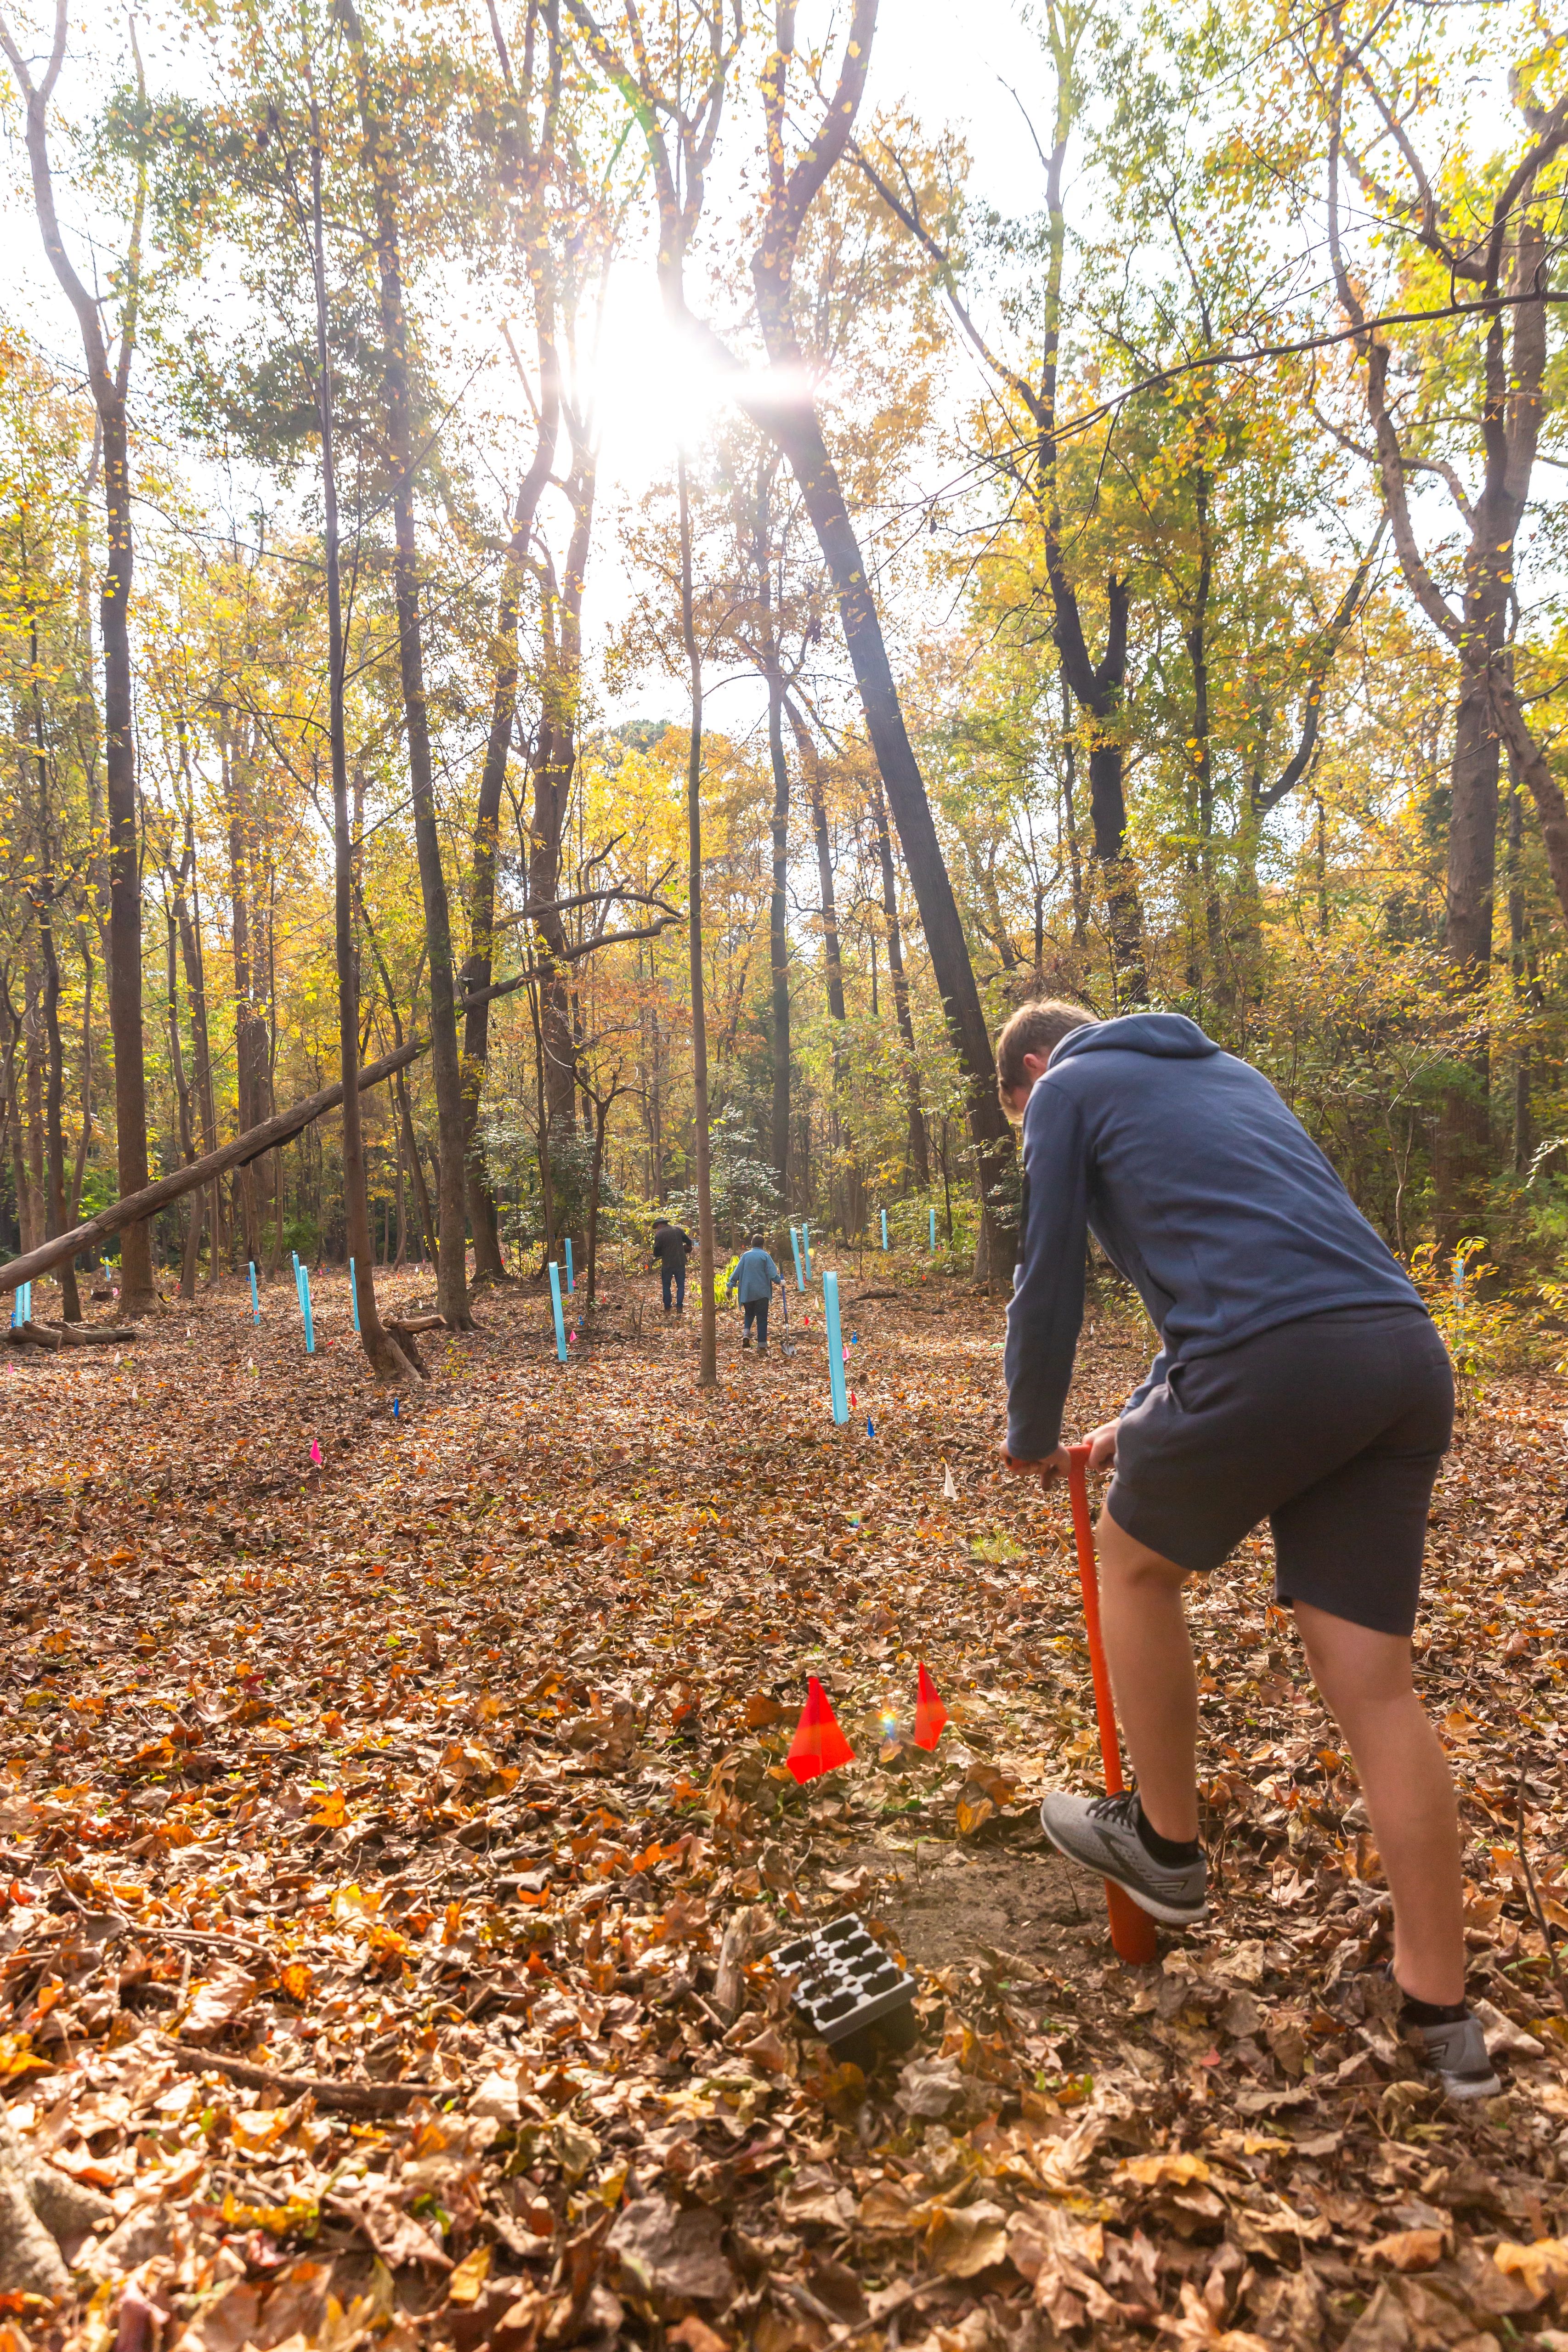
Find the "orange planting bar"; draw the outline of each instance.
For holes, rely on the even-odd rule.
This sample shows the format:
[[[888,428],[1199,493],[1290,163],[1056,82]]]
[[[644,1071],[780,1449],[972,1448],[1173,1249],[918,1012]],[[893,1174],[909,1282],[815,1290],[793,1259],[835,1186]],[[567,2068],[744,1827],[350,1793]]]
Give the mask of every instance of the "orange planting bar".
[[[1101,1638],[1096,1556],[1087,1484],[1089,1446],[1085,1444],[1068,1448],[1068,1487],[1106,1789],[1109,1794],[1120,1794],[1123,1786],[1113,1695]],[[1155,1925],[1122,1888],[1107,1880],[1105,1887],[1113,1947],[1121,1959],[1135,1965],[1149,1964],[1157,1957]]]

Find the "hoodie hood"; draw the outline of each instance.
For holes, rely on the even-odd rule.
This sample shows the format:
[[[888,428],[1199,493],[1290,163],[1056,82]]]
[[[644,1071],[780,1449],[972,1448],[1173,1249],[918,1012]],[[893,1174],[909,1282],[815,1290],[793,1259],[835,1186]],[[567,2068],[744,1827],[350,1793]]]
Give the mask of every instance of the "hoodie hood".
[[[1070,1058],[1100,1051],[1131,1051],[1163,1059],[1196,1059],[1215,1055],[1222,1051],[1189,1017],[1170,1013],[1141,1013],[1085,1026],[1069,1033],[1052,1052],[1047,1067],[1052,1068]]]

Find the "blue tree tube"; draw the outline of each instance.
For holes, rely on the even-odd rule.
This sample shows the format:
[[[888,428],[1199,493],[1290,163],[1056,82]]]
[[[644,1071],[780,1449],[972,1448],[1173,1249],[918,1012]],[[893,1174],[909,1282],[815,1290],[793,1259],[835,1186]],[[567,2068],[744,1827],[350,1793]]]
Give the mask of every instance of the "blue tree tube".
[[[315,1352],[314,1334],[309,1271],[307,1267],[300,1265],[300,1299],[305,1329],[307,1351],[311,1353]]]
[[[574,1291],[574,1280],[573,1245],[571,1238],[567,1235],[564,1239],[565,1276],[565,1286],[567,1294],[572,1295]]]
[[[252,1299],[253,1321],[258,1324],[260,1320],[259,1302],[255,1263],[250,1261],[248,1266],[249,1282]]]
[[[823,1297],[831,1401],[834,1421],[840,1424],[847,1423],[848,1411],[844,1369],[844,1352],[840,1321],[837,1275],[827,1271],[824,1276]]]
[[[353,1330],[357,1333],[361,1331],[361,1323],[357,1299],[357,1283],[355,1261],[351,1255],[349,1262],[349,1267]]]
[[[801,1244],[805,1280],[808,1285],[812,1278],[812,1272],[809,1242],[809,1226],[804,1220],[801,1226]]]
[[[889,1248],[887,1213],[884,1207],[880,1213],[881,1249],[885,1252]]]
[[[552,1260],[548,1268],[558,1360],[563,1363],[567,1360],[567,1346],[562,1302],[561,1272],[559,1265]]]
[[[936,1214],[933,1205],[928,1211],[929,1248],[933,1254],[936,1247]]]
[[[793,1224],[790,1228],[791,1243],[796,1275],[797,1294],[804,1290],[805,1279],[803,1272],[799,1232]]]

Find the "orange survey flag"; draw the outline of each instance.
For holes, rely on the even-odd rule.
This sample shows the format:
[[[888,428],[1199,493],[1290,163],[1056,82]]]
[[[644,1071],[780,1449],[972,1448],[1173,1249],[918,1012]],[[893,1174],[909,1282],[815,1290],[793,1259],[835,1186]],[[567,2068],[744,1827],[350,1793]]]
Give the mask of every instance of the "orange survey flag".
[[[918,1668],[918,1687],[914,1730],[914,1744],[925,1749],[933,1750],[937,1748],[942,1732],[948,1721],[948,1715],[926,1666],[922,1661]]]
[[[853,1760],[854,1753],[838,1724],[826,1695],[817,1676],[808,1676],[808,1693],[784,1763],[800,1784]]]

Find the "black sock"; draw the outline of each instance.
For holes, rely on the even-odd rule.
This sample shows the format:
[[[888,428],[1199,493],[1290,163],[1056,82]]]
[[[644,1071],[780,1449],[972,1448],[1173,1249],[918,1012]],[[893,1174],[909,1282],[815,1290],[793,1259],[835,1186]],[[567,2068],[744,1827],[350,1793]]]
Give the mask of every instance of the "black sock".
[[[1187,1841],[1171,1841],[1160,1835],[1149,1823],[1140,1801],[1136,1808],[1135,1825],[1140,1841],[1152,1858],[1167,1867],[1175,1867],[1194,1863],[1200,1858],[1201,1847],[1196,1838]]]
[[[1463,2000],[1454,2004],[1430,2004],[1404,1993],[1403,2019],[1406,2021],[1421,2027],[1434,2027],[1458,2022],[1468,2014],[1468,2004]]]

